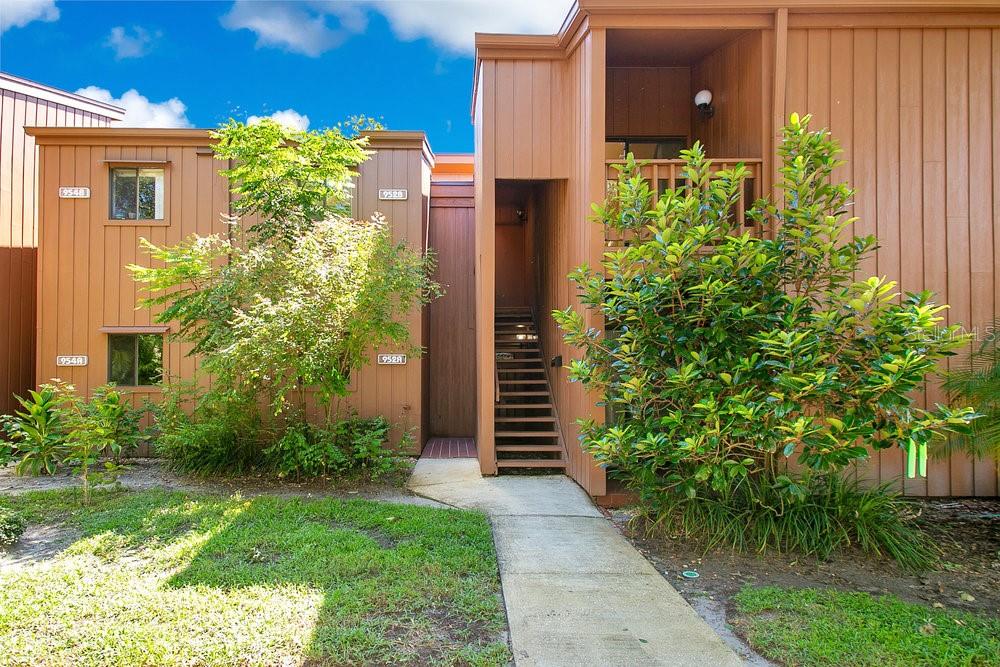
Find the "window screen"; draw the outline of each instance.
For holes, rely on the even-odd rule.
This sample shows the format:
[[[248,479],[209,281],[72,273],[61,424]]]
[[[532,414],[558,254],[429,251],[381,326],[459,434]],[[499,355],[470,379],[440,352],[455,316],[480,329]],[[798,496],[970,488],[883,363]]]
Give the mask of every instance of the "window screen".
[[[110,175],[110,218],[117,220],[162,220],[164,216],[164,170],[144,168],[113,168]]]
[[[108,372],[108,381],[121,386],[147,386],[159,383],[162,379],[163,336],[159,334],[113,334],[108,336],[109,351]]]

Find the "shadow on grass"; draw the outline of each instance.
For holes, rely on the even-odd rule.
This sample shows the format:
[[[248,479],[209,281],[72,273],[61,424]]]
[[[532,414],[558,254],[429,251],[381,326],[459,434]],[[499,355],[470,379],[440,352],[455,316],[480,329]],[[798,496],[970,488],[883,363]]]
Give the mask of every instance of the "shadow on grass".
[[[102,494],[93,508],[71,511],[71,521],[78,524],[82,536],[68,551],[88,551],[111,562],[124,557],[145,561],[169,575],[162,586],[171,589],[218,589],[230,597],[253,597],[261,588],[291,601],[284,613],[301,614],[300,622],[314,625],[303,655],[310,664],[488,664],[507,661],[506,646],[498,642],[506,625],[497,595],[499,587],[496,563],[489,526],[483,516],[464,512],[354,500],[321,500],[203,496],[155,491]],[[318,609],[301,601],[322,596]]]

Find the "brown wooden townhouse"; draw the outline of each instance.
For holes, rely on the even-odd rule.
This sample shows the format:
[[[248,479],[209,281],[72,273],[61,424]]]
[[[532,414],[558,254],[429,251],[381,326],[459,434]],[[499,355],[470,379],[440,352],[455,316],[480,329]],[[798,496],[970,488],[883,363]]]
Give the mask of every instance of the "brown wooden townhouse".
[[[397,238],[438,251],[440,279],[449,293],[410,320],[412,338],[428,350],[422,358],[392,365],[394,350],[373,350],[373,363],[355,379],[354,406],[363,414],[382,414],[415,431],[415,452],[432,437],[474,438],[483,474],[527,467],[562,469],[598,499],[614,500],[605,472],[578,448],[576,418],[604,418],[596,397],[568,382],[563,366],[577,353],[564,345],[549,313],[575,302],[567,274],[580,263],[596,264],[610,240],[588,219],[591,202],[601,200],[615,163],[629,150],[647,161],[644,172],[660,189],[679,183],[678,151],[699,139],[719,167],[743,161],[751,170],[745,200],[771,191],[777,167],[772,158],[780,128],[790,112],[810,113],[841,140],[847,162],[839,175],[857,186],[858,233],[877,233],[883,244],[865,271],[897,279],[904,290],[933,289],[952,306],[948,318],[981,329],[993,321],[1000,303],[1000,5],[997,1],[862,0],[765,2],[758,0],[578,0],[555,36],[477,35],[473,118],[475,129],[474,167],[462,156],[435,156],[420,132],[381,132],[371,135],[375,156],[360,169],[355,214],[386,213]],[[40,147],[37,378],[60,376],[86,390],[113,379],[139,395],[154,395],[139,358],[161,348],[165,372],[186,377],[195,373],[196,361],[142,310],[135,310],[136,288],[123,266],[144,261],[137,239],[172,243],[192,233],[221,231],[220,213],[228,212],[228,190],[203,130],[29,129]],[[998,473],[995,461],[974,461],[962,455],[930,463],[927,479],[903,479],[902,453],[887,449],[858,472],[867,479],[894,481],[912,495],[997,495]],[[113,199],[110,188],[146,188],[153,198]],[[929,387],[923,400],[942,401],[940,389]]]
[[[0,72],[0,415],[15,408],[13,393],[22,393],[35,384],[35,329],[38,222],[36,195],[38,180],[37,151],[32,137],[24,132],[25,127],[51,126],[104,127],[123,118],[124,109]]]

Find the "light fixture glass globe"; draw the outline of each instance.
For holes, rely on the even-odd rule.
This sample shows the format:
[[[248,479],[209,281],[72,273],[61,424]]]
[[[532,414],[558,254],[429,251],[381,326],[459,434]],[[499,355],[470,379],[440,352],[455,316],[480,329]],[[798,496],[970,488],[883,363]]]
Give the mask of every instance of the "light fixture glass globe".
[[[713,98],[712,91],[705,89],[700,91],[696,94],[694,99],[695,105],[700,107],[710,105]]]

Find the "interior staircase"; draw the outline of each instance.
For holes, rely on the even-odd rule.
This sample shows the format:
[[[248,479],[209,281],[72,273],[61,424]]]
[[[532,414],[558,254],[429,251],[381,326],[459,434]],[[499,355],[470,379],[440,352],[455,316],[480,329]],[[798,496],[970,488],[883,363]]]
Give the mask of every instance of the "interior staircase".
[[[566,466],[566,456],[546,374],[545,361],[531,309],[523,306],[495,309],[496,402],[494,419],[497,465],[500,471],[507,470],[549,468],[564,470]]]

